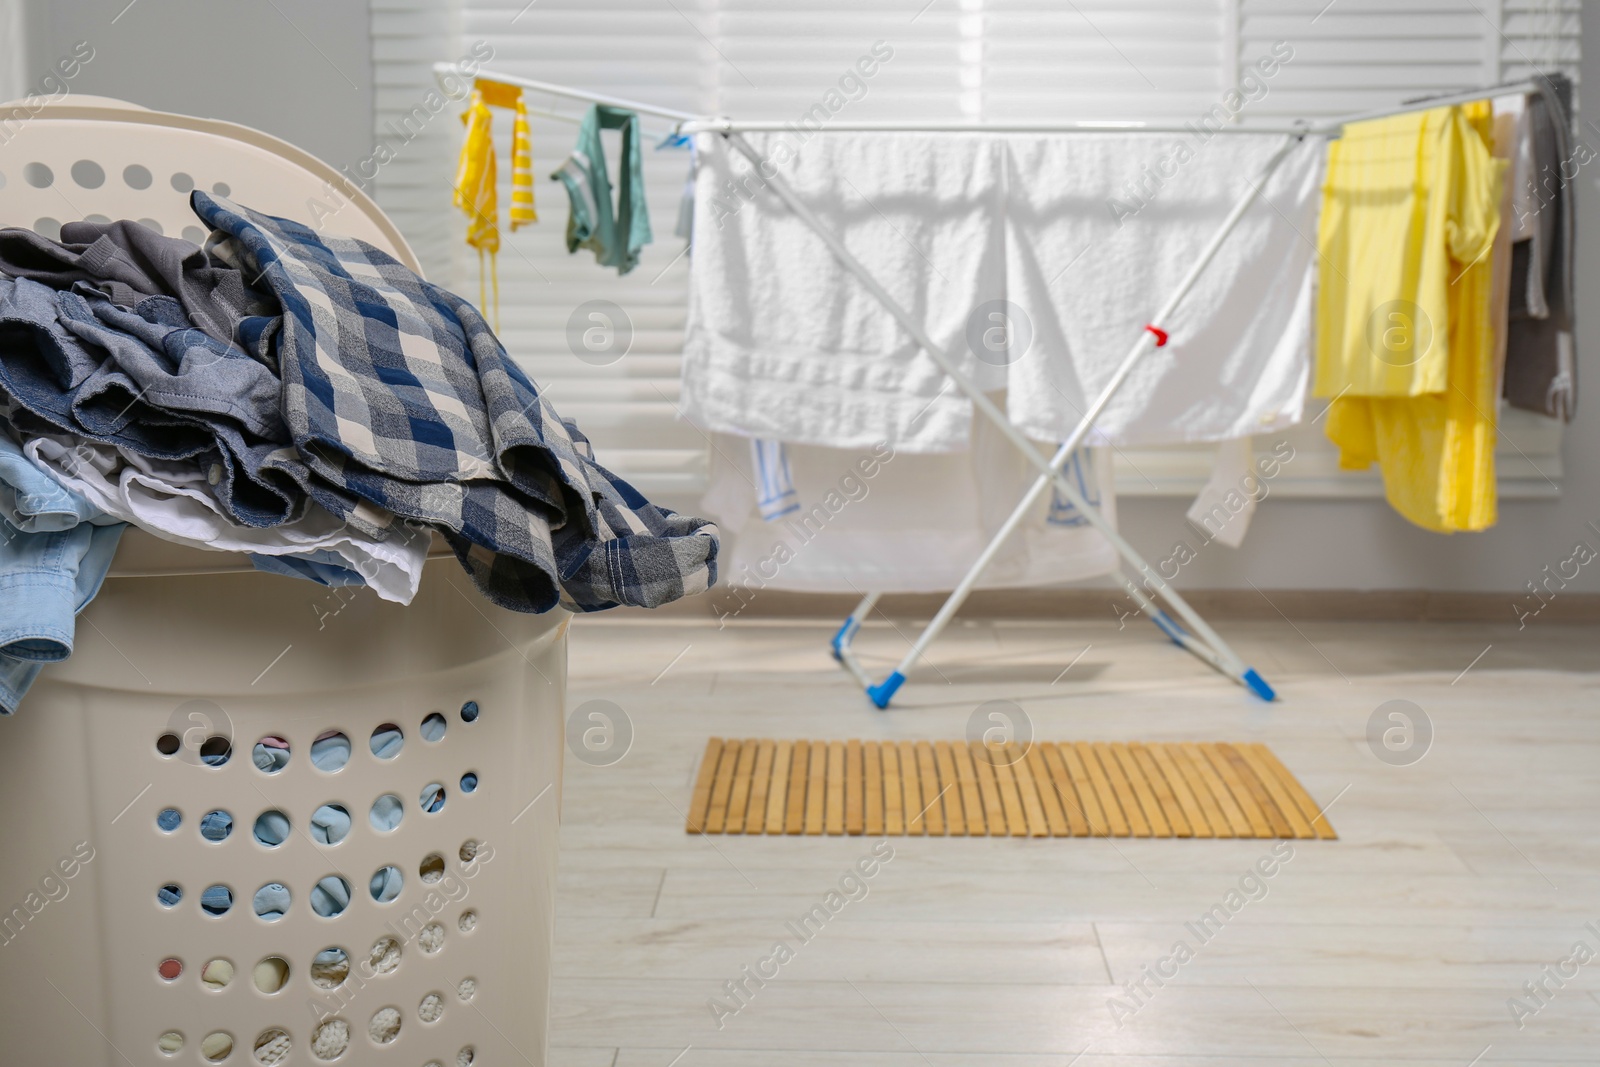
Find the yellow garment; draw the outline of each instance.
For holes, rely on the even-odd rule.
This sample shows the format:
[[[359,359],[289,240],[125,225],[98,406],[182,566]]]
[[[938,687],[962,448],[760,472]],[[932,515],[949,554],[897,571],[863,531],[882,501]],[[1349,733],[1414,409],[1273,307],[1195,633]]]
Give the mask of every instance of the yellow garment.
[[[1493,453],[1496,434],[1490,252],[1497,232],[1505,164],[1490,154],[1492,111],[1487,102],[1462,108],[1444,108],[1347,126],[1343,137],[1331,144],[1319,232],[1318,353],[1314,394],[1331,399],[1326,430],[1347,470],[1380,464],[1389,503],[1412,523],[1439,532],[1484,529],[1496,521],[1496,494]]]
[[[484,286],[484,256],[489,256],[489,273],[494,277],[495,289],[494,318],[498,329],[498,284],[494,258],[499,248],[496,164],[492,139],[492,116],[480,90],[475,88],[469,100],[468,110],[461,116],[466,132],[458,162],[453,199],[454,205],[468,215],[466,243],[478,250],[480,269],[480,308],[488,308]]]
[[[497,190],[497,164],[493,141],[491,106],[514,108],[512,155],[512,201],[510,211],[510,231],[538,220],[534,208],[530,132],[521,88],[478,79],[462,119],[466,129],[454,184],[454,205],[468,215],[467,243],[478,250],[480,271],[480,307],[488,308],[485,278],[493,279],[493,318],[495,329],[499,329],[497,255],[500,245]]]

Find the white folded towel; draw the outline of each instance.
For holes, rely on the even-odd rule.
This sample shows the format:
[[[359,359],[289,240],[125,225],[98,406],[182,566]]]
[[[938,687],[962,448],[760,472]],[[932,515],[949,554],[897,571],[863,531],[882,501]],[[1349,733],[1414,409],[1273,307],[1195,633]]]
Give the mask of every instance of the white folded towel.
[[[902,451],[948,451],[967,445],[972,404],[805,224],[785,208],[754,170],[717,135],[701,135],[681,404],[685,417],[705,430],[843,448],[863,448],[885,439]],[[1004,297],[1002,142],[979,136],[828,133],[814,136],[796,151],[790,134],[747,135],[752,145],[841,236],[848,248],[985,390],[1004,387],[1004,369],[974,358],[967,341],[969,315],[977,306]]]
[[[1189,136],[1109,133],[1013,139],[1009,146],[1006,297],[1025,316],[1032,333],[1032,348],[1009,366],[1008,414],[1032,437],[1062,439],[1074,427],[1269,157],[1283,142],[1282,135],[1221,135],[1201,145]],[[1155,323],[1170,339],[1138,364],[1096,423],[1097,437],[1127,446],[1222,441],[1280,429],[1300,421],[1310,363],[1312,288],[1324,144],[1310,137],[1293,148],[1169,321]]]

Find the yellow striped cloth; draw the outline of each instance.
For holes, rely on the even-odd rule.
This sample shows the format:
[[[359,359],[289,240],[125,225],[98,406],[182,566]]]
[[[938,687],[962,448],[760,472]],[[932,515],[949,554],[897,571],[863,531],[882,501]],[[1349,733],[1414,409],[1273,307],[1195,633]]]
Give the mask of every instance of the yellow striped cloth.
[[[493,142],[491,106],[513,109],[511,231],[537,220],[533,194],[531,139],[521,88],[479,79],[475,85],[462,119],[466,132],[459,157],[454,186],[453,204],[468,216],[466,243],[478,250],[480,266],[480,307],[490,311],[486,283],[493,283],[492,321],[498,331],[498,284],[496,255],[500,247],[496,155]]]

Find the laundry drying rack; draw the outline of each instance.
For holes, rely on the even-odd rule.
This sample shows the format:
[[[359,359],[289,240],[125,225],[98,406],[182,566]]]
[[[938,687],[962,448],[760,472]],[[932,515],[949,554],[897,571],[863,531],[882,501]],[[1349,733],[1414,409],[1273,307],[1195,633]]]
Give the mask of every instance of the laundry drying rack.
[[[799,196],[776,168],[762,168],[763,160],[744,134],[786,130],[788,124],[773,120],[745,120],[699,115],[567,86],[483,70],[478,79],[674,120],[679,134],[716,133],[758,169],[766,186],[822,240],[841,265],[859,282],[1038,471],[1036,479],[894,670],[884,680],[874,683],[853,651],[853,638],[883,594],[869,591],[831,639],[832,654],[857,680],[876,707],[886,708],[915,664],[952,619],[1005,542],[1052,486],[1107,539],[1127,566],[1141,576],[1143,588],[1120,567],[1112,575],[1151,620],[1171,640],[1266,701],[1275,700],[1275,691],[1124,538],[1064,473],[1064,467],[1138,363],[1153,350],[1168,344],[1169,334],[1162,326],[1187,296],[1295,143],[1308,136],[1337,137],[1348,123],[1542,90],[1539,80],[1526,80],[1409,100],[1401,105],[1319,121],[1220,127],[1221,134],[1280,134],[1284,141],[1256,173],[1183,278],[1134,341],[1110,379],[1051,457],[1046,457],[930,336],[923,323],[891,295],[840,238]],[[817,132],[1022,133],[1193,133],[1186,125],[1129,121],[1078,121],[1013,123],[840,121],[821,125]],[[453,65],[441,62],[433,67],[436,78],[456,72]]]

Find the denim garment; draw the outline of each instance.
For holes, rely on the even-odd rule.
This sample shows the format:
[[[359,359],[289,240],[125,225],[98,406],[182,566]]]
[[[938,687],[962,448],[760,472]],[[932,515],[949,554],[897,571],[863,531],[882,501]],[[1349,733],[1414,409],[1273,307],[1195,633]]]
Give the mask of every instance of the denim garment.
[[[308,580],[327,587],[364,587],[366,583],[362,575],[347,565],[347,561],[337,553],[325,550],[318,550],[310,553],[276,556],[252,553],[249,558],[257,571]]]
[[[94,525],[110,521],[75,494],[69,493],[29,462],[4,428],[0,428],[0,567],[0,714],[13,714],[45,663],[67,659],[73,649],[76,615],[98,594],[125,526],[120,523]]]
[[[305,509],[308,472],[290,442],[278,409],[278,384],[274,374],[237,347],[222,344],[186,324],[180,306],[171,298],[153,297],[140,302],[138,314],[121,309],[87,286],[61,294],[30,280],[0,278],[0,345],[8,356],[0,365],[0,386],[12,399],[12,419],[24,433],[43,432],[47,427],[165,460],[189,460],[214,475],[218,501],[229,518],[240,525],[263,528],[295,520]],[[30,426],[27,414],[44,426]]]

